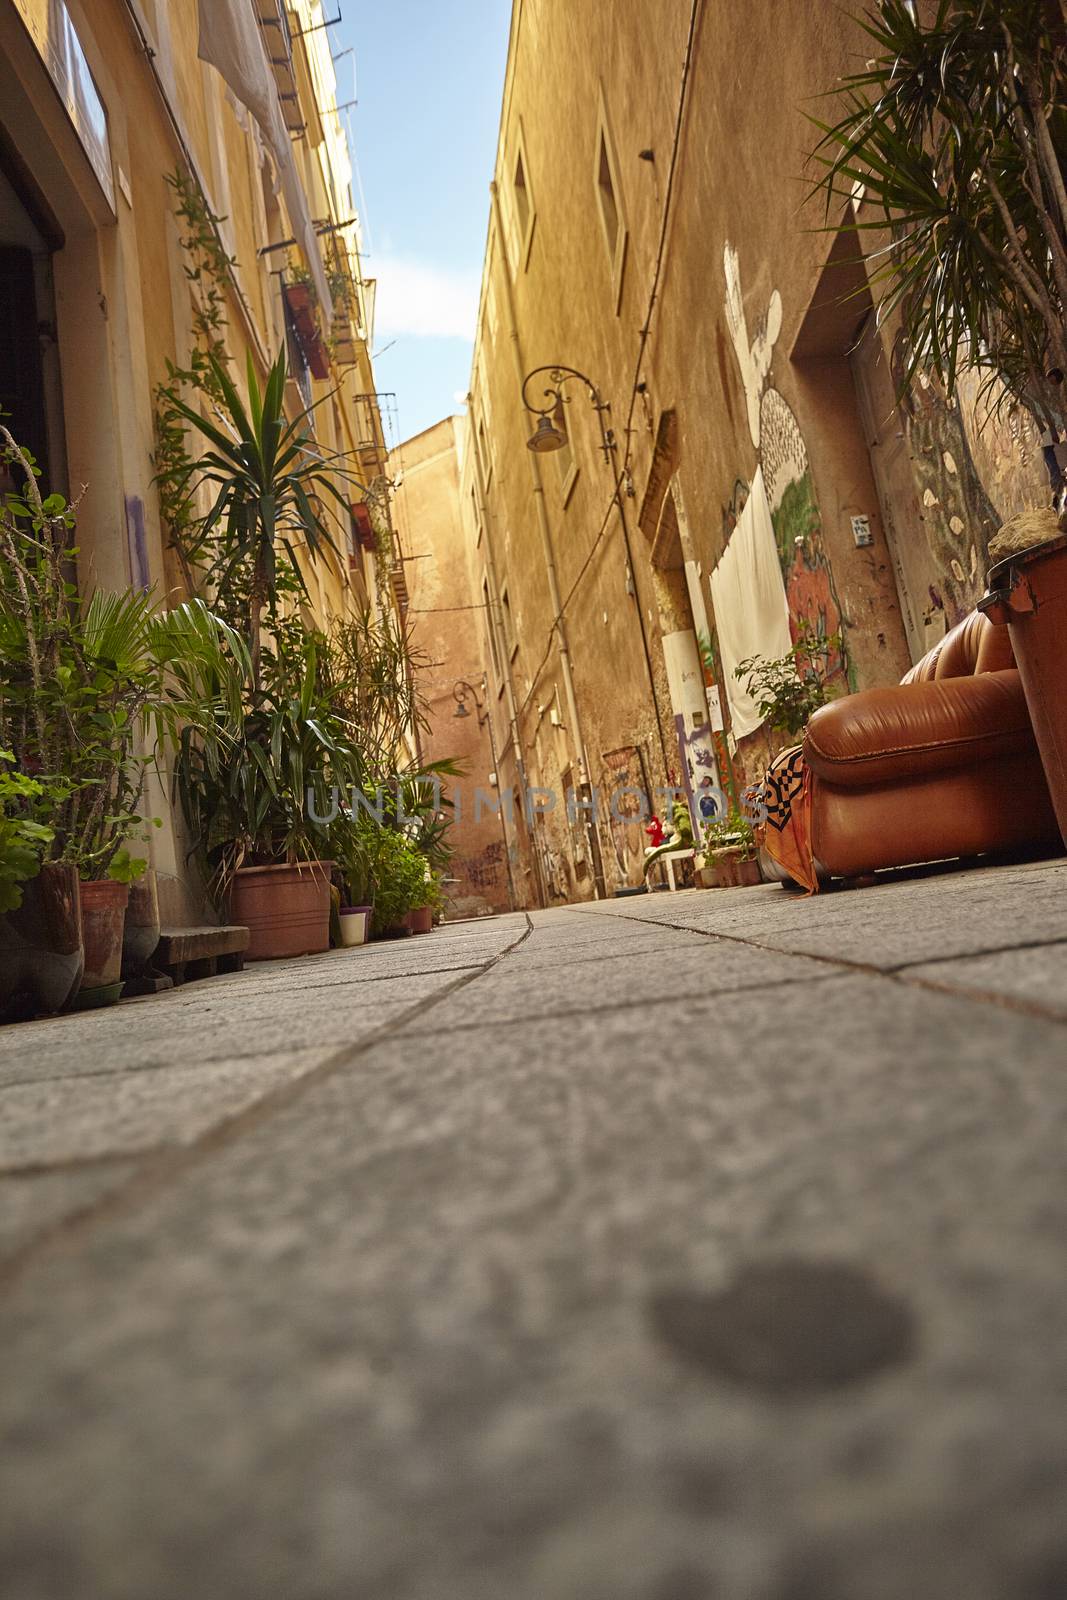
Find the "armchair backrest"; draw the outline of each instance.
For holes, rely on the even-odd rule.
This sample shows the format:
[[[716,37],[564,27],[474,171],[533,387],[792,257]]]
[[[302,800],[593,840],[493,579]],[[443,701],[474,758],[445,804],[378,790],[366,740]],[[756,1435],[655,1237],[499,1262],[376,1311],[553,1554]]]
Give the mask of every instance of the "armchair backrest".
[[[1007,627],[995,626],[982,612],[974,611],[947,633],[939,643],[911,668],[901,681],[906,684],[1010,669],[1016,665]]]

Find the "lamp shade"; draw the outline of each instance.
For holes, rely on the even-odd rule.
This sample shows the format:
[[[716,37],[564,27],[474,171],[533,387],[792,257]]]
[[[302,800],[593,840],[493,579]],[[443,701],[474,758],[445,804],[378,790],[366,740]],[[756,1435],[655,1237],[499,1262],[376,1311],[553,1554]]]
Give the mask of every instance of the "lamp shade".
[[[555,425],[547,415],[541,415],[535,431],[527,442],[527,447],[538,454],[561,450],[567,443],[567,435]]]

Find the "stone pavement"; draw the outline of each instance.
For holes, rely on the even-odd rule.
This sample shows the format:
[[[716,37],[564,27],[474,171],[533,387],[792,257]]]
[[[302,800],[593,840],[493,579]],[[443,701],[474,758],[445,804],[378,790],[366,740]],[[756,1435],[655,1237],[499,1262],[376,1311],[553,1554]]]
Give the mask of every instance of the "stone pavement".
[[[652,896],[445,928],[431,938],[264,967],[105,1012],[0,1031],[0,1596],[14,1600],[1064,1600],[1067,1573],[1067,862],[934,875],[803,901],[775,888]]]

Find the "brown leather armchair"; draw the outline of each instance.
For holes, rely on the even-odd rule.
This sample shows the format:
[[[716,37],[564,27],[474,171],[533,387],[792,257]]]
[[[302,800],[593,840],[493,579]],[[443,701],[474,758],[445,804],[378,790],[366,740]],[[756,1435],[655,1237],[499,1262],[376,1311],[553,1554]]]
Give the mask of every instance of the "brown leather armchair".
[[[802,751],[811,775],[811,849],[820,876],[856,876],[881,868],[1025,848],[1061,853],[1061,842],[1008,633],[974,611],[910,670],[900,686],[854,694],[819,709],[808,724]]]

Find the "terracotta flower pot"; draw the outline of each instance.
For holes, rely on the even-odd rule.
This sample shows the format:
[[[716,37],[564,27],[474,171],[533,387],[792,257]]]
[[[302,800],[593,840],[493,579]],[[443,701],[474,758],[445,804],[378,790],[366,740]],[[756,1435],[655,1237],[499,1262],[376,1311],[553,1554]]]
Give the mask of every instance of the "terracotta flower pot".
[[[22,906],[0,916],[0,1022],[60,1011],[78,990],[84,963],[79,885],[76,867],[61,862],[44,864],[37,877],[24,884]]]
[[[120,983],[122,962],[125,913],[129,895],[129,886],[109,880],[94,882],[83,882],[80,887],[82,933],[85,952],[85,965],[80,988],[82,993],[89,990],[114,987]]]
[[[130,980],[141,975],[155,952],[160,939],[160,921],[156,873],[149,868],[142,878],[130,886],[123,933],[122,976]]]
[[[245,960],[272,960],[323,952],[329,948],[330,888],[331,863],[320,861],[244,868],[236,872],[231,892],[231,922],[250,928],[250,942],[245,954]]]
[[[978,605],[994,623],[1007,625],[1028,708],[1059,828],[1067,846],[1067,658],[1064,653],[1064,641],[1067,637],[1067,536],[1061,535],[1031,549],[1010,556],[989,570],[988,591]]]
[[[412,934],[423,934],[431,932],[433,927],[433,910],[429,905],[413,909],[409,914]]]

